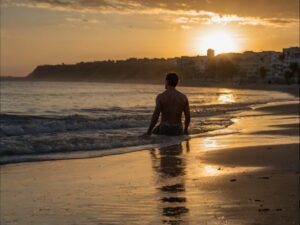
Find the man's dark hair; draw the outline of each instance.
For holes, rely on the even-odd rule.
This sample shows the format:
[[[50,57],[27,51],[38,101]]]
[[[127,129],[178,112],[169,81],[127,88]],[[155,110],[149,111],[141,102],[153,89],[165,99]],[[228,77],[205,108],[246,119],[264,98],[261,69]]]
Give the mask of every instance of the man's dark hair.
[[[173,86],[171,87],[176,87],[177,83],[178,85],[178,79],[179,81],[178,75],[175,73],[168,73],[166,76],[166,81],[168,81],[168,85]]]

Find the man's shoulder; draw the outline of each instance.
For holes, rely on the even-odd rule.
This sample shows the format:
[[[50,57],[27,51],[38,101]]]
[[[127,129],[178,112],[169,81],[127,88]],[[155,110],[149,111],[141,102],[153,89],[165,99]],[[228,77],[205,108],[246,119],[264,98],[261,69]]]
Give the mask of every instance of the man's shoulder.
[[[168,95],[168,90],[164,90],[164,91],[158,94],[157,97],[161,97],[160,98]]]
[[[156,97],[158,99],[162,97],[164,93],[165,92],[163,92],[159,93]]]
[[[178,94],[179,95],[183,98],[187,100],[188,99],[187,96],[183,93],[177,90]]]
[[[160,93],[156,96],[156,101],[161,101],[164,95],[164,92]]]
[[[186,95],[181,92],[177,90],[175,91],[177,92],[170,92],[167,90],[166,90],[162,92],[157,95],[156,99],[160,100],[159,99],[167,98],[171,95],[174,96],[174,94],[181,98],[186,100],[188,99]]]

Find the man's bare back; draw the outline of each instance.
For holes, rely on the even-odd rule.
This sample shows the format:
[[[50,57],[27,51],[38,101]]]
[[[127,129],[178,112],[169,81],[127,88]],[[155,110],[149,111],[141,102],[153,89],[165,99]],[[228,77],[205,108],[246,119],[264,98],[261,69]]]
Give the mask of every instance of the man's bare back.
[[[175,89],[170,88],[165,91],[157,96],[157,104],[160,109],[162,115],[161,119],[161,123],[166,122],[172,124],[181,124],[182,113],[186,110],[187,110],[188,104],[188,100],[186,96],[180,92]]]
[[[154,134],[177,135],[188,134],[188,128],[190,121],[190,114],[188,98],[185,95],[175,89],[178,82],[178,76],[175,74],[168,74],[166,78],[166,82],[165,86],[167,90],[157,96],[156,101],[156,106],[154,111],[152,117],[149,128],[147,134],[150,135],[152,134],[152,129]],[[184,130],[182,127],[182,122],[181,120],[182,116],[183,112],[185,117]],[[161,120],[159,126],[154,128],[159,118],[161,113]]]

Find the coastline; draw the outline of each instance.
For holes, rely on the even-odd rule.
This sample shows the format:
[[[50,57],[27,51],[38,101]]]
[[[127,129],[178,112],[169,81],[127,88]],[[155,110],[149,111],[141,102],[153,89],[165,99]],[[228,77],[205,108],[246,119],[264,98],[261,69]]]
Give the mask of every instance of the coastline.
[[[236,116],[236,111],[234,110],[227,113],[231,118],[230,121],[232,122],[225,126],[225,128],[220,128],[215,130],[187,136],[180,137],[176,137],[169,139],[163,143],[157,143],[135,146],[130,146],[114,148],[105,150],[103,149],[99,150],[95,149],[89,150],[68,152],[68,151],[59,152],[51,153],[31,154],[21,155],[12,155],[2,156],[0,160],[0,165],[19,163],[34,162],[44,161],[61,160],[67,160],[89,158],[101,157],[113,155],[122,154],[156,148],[165,147],[172,145],[177,144],[183,141],[201,137],[219,135],[226,134],[228,129],[225,129],[229,126],[231,126]],[[274,86],[269,88],[268,86],[269,90],[288,93],[296,97],[299,97],[299,86]],[[258,106],[265,105],[265,103],[258,103],[252,106],[250,108]],[[252,89],[256,89],[260,90],[261,87],[247,86]],[[249,109],[250,105],[245,110]],[[242,110],[237,110],[238,113]],[[193,85],[198,85],[197,83]]]
[[[1,165],[1,221],[6,224],[17,224],[22,220],[24,224],[40,224],[46,221],[50,224],[65,222],[83,224],[159,224],[163,223],[176,224],[216,224],[220,223],[239,224],[297,224],[299,220],[299,185],[298,181],[299,177],[299,102],[284,102],[257,107],[253,110],[237,113],[234,124],[226,128],[227,134],[195,138],[177,145],[98,158],[38,162]]]
[[[293,95],[299,98],[299,84],[293,84],[289,85],[285,84],[265,84],[267,83],[239,84],[230,82],[226,83],[222,82],[223,83],[213,82],[205,82],[197,80],[192,80],[190,81],[180,82],[178,87],[197,87],[201,88],[201,87],[205,88],[209,87],[216,88],[223,88],[244,89],[255,90],[276,91],[280,91],[288,93]],[[40,80],[31,80],[23,78],[17,78],[14,80],[8,80],[2,79],[0,81],[13,82],[67,82],[82,83],[80,82],[87,83],[92,83],[96,82],[97,83],[120,84],[124,83],[125,84],[132,84],[155,85],[162,85],[163,81],[147,81],[147,83],[140,81],[130,80],[132,81],[122,81],[122,83],[115,81],[109,81],[103,80],[99,81],[58,81],[52,80],[54,81],[48,80],[50,81],[44,80],[46,81]]]

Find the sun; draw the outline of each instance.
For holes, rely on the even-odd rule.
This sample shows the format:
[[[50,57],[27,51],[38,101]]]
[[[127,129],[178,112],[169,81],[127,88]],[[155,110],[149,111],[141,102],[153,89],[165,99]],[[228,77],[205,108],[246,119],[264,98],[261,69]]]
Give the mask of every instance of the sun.
[[[200,50],[202,53],[206,53],[207,49],[214,49],[216,54],[232,52],[234,52],[238,51],[238,45],[237,40],[235,40],[233,35],[230,31],[224,30],[217,30],[219,31],[214,31],[200,38],[199,45]]]

